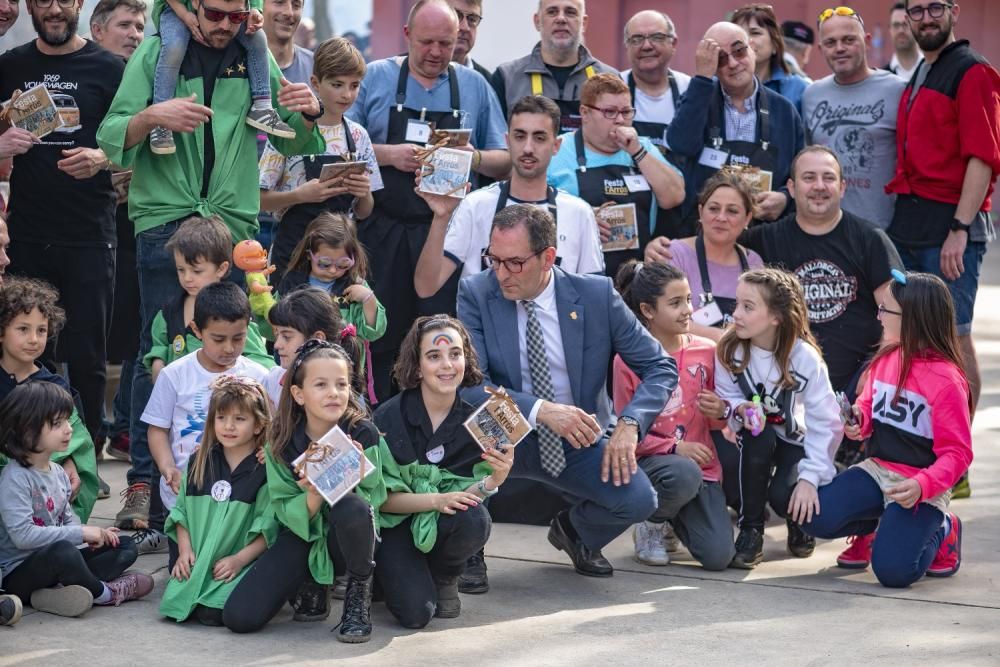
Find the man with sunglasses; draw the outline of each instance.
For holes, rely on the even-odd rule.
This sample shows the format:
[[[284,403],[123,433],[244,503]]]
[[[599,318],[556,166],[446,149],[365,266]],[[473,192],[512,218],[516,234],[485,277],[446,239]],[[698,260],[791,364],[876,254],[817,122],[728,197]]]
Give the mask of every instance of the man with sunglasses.
[[[896,173],[885,189],[897,195],[893,219],[887,231],[908,270],[928,272],[944,277],[955,303],[957,329],[974,406],[980,397],[981,379],[971,332],[980,269],[988,242],[996,237],[990,216],[993,184],[1000,172],[1000,74],[964,40],[957,40],[954,32],[961,8],[950,2],[909,2],[905,5],[909,24],[925,59],[902,94],[898,112]]]
[[[869,67],[867,53],[871,39],[859,14],[846,7],[838,7],[842,14],[822,12],[818,26],[820,51],[833,73],[807,88],[802,97],[803,118],[809,142],[830,147],[839,157],[847,187],[843,201],[844,209],[884,229],[888,227],[893,215],[894,198],[885,196],[884,187],[895,173],[896,153],[896,122],[899,99],[906,82],[890,72]]]
[[[607,277],[571,274],[556,267],[556,226],[550,214],[533,206],[520,204],[505,208],[494,217],[486,256],[491,270],[463,279],[459,287],[458,314],[468,330],[487,384],[504,386],[535,429],[519,446],[511,476],[543,482],[579,500],[567,511],[561,511],[551,520],[548,542],[569,555],[578,574],[608,578],[614,571],[600,550],[636,522],[646,520],[656,508],[655,494],[646,475],[636,464],[635,447],[662,409],[677,383],[677,366],[625,305]],[[643,380],[628,405],[622,410],[609,438],[605,433],[612,423],[607,388],[607,372],[615,353]],[[462,398],[476,404],[487,398],[482,385],[463,390]]]
[[[48,281],[58,289],[68,320],[62,336],[43,355],[44,362],[65,361],[68,365],[70,383],[83,399],[82,416],[92,437],[97,437],[103,422],[106,375],[106,342],[112,308],[117,236],[115,218],[116,199],[104,151],[97,147],[96,133],[120,82],[125,65],[122,58],[81,37],[77,32],[83,0],[27,0],[26,5],[38,38],[0,55],[0,99],[9,99],[14,91],[44,85],[57,100],[64,125],[39,141],[33,141],[15,156],[7,225],[12,239],[10,272]]]
[[[725,165],[753,168],[761,191],[757,199],[761,219],[772,221],[781,216],[791,202],[785,186],[792,158],[804,145],[804,134],[800,116],[791,102],[763,85],[755,76],[755,59],[747,32],[735,23],[721,22],[710,27],[696,49],[696,72],[668,131],[668,142],[672,151],[686,158],[684,173],[687,195],[684,204],[684,219],[691,221],[697,218],[696,197],[705,181]]]

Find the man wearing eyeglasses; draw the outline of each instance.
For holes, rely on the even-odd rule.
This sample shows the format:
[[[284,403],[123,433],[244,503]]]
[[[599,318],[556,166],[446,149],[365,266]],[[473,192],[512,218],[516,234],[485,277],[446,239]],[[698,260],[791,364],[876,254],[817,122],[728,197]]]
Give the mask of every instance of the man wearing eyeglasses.
[[[896,122],[899,99],[906,82],[890,72],[869,67],[867,59],[867,49],[871,44],[871,36],[867,34],[861,16],[855,12],[829,15],[819,22],[819,44],[822,55],[833,73],[807,88],[802,97],[803,118],[809,142],[830,147],[839,157],[847,187],[843,201],[844,209],[884,229],[888,227],[893,215],[894,198],[885,196],[884,187],[895,173],[896,153]],[[854,11],[841,6],[842,11]]]
[[[636,463],[635,448],[677,385],[677,365],[633,315],[606,277],[566,273],[556,266],[556,225],[549,214],[533,206],[520,204],[503,209],[494,217],[486,256],[492,269],[463,279],[459,287],[458,316],[467,327],[488,384],[504,386],[535,429],[519,446],[511,476],[542,481],[580,500],[569,511],[561,511],[551,520],[548,542],[569,555],[578,574],[596,577],[612,576],[613,568],[600,551],[633,523],[647,519],[656,508],[656,498],[648,478]],[[629,404],[622,410],[610,438],[604,435],[612,420],[606,385],[609,364],[616,353],[642,380]],[[487,396],[479,386],[463,390],[463,399],[480,404]]]
[[[908,82],[912,77],[923,57],[910,26],[906,12],[906,3],[901,0],[893,4],[890,14],[890,34],[893,45],[893,55],[890,61],[883,68],[895,74]]]
[[[581,122],[579,103],[581,91],[585,81],[600,73],[618,73],[616,69],[596,59],[582,42],[587,23],[585,0],[539,0],[538,10],[533,17],[535,29],[540,33],[540,40],[529,55],[501,64],[495,72],[492,80],[505,116],[516,101],[527,95],[544,95],[557,103],[562,113],[560,134],[580,128]]]
[[[22,145],[15,156],[7,225],[12,239],[10,273],[44,279],[58,288],[67,317],[66,327],[57,344],[48,348],[44,361],[67,361],[70,383],[83,400],[83,418],[92,436],[96,437],[102,425],[106,370],[106,339],[111,315],[116,246],[115,197],[104,151],[97,147],[96,133],[120,82],[125,65],[122,58],[81,37],[77,32],[83,0],[27,0],[26,5],[38,38],[0,55],[0,99],[9,99],[14,91],[43,85],[57,98],[64,125],[42,139]]]
[[[960,10],[958,4],[938,2],[908,2],[906,10],[910,27],[926,58],[902,94],[898,113],[896,174],[885,190],[898,196],[889,232],[908,270],[930,272],[945,278],[955,303],[957,329],[974,406],[979,400],[981,381],[971,330],[979,273],[988,242],[996,237],[989,214],[994,182],[1000,172],[1000,74],[980,55],[971,49],[968,40],[957,40],[954,33]]]
[[[491,80],[493,73],[471,57],[471,52],[475,45],[479,26],[483,19],[483,13],[482,0],[448,0],[459,18],[459,29],[452,58],[453,62],[473,69],[481,74],[487,81]]]
[[[725,165],[753,168],[760,190],[756,203],[764,220],[774,220],[781,216],[791,201],[785,186],[792,158],[804,146],[804,134],[800,116],[791,102],[761,84],[755,76],[755,57],[746,31],[735,23],[723,22],[710,27],[696,49],[696,72],[668,131],[668,142],[672,150],[687,159],[684,172],[687,195],[684,204],[684,217],[690,221],[697,216],[696,196],[707,179]]]
[[[596,209],[598,222],[607,238],[603,245],[606,276],[615,277],[620,265],[630,259],[642,259],[642,252],[660,223],[657,208],[670,208],[680,204],[685,196],[682,175],[647,138],[639,136],[632,124],[635,113],[628,87],[617,74],[605,73],[588,79],[581,92],[582,128],[561,137],[561,147],[548,167],[548,181],[550,185],[580,197]]]

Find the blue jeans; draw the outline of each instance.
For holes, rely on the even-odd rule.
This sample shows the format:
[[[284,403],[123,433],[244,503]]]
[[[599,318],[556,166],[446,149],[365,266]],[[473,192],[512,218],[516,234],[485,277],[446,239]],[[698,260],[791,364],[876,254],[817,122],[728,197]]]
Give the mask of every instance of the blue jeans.
[[[109,432],[109,438],[122,434],[130,434],[132,390],[135,368],[135,359],[127,359],[122,361],[118,387],[113,400],[113,420]]]
[[[944,280],[952,296],[955,306],[957,332],[959,336],[970,336],[982,261],[986,251],[986,243],[969,241],[963,255],[964,271],[956,281],[949,280],[943,276],[940,266],[941,247],[910,247],[900,244],[895,245],[907,270],[934,274]]]
[[[874,574],[883,586],[895,588],[906,587],[923,577],[934,558],[944,538],[943,515],[939,509],[926,503],[919,503],[913,508],[905,509],[896,503],[885,504],[883,491],[872,477],[860,468],[852,467],[818,490],[820,510],[809,523],[802,524],[802,528],[807,534],[826,539],[869,534],[878,529],[872,550],[872,566]]]
[[[140,420],[152,390],[151,374],[142,362],[144,356],[151,348],[151,324],[157,313],[170,299],[175,298],[181,289],[177,279],[173,256],[164,249],[165,244],[177,229],[182,221],[175,221],[137,234],[136,259],[139,282],[140,310],[142,322],[138,357],[135,364],[133,377],[130,424],[130,453],[132,466],[127,475],[129,485],[141,481],[150,482],[152,475],[153,463],[147,440],[147,425]]]
[[[159,18],[159,34],[161,41],[161,47],[155,70],[153,85],[153,103],[164,102],[174,97],[179,77],[180,68],[190,39],[188,28],[169,6],[165,6]],[[252,99],[271,99],[267,44],[266,37],[262,29],[251,35],[246,34],[245,27],[241,25],[235,38],[247,50],[247,65]]]
[[[602,482],[600,476],[603,453],[607,443],[607,437],[592,447],[578,450],[563,442],[566,466],[558,478],[553,478],[541,469],[537,435],[531,434],[519,445],[511,473],[513,477],[527,478],[549,484],[581,500],[569,510],[569,520],[582,542],[592,550],[602,549],[632,525],[647,519],[657,510],[658,502],[656,493],[642,468],[632,475],[630,483],[616,487],[611,481]]]

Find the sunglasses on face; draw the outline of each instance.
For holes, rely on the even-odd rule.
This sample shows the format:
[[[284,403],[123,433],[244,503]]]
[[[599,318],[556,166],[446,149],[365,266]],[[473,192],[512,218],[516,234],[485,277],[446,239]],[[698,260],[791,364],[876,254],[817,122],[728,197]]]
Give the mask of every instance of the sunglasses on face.
[[[820,25],[834,16],[851,17],[855,18],[863,25],[863,20],[860,14],[852,8],[845,6],[839,6],[834,8],[829,8],[820,13],[817,22]]]
[[[730,60],[736,61],[742,59],[746,54],[748,50],[748,46],[742,43],[738,43],[732,47],[730,53],[720,50],[718,64],[719,68],[727,66]]]
[[[315,266],[322,270],[327,270],[334,268],[345,270],[352,268],[356,262],[351,256],[343,256],[335,259],[327,256],[316,255],[310,251],[308,255]]]
[[[249,10],[242,10],[229,12],[208,7],[207,5],[202,4],[201,7],[207,20],[214,23],[221,22],[228,17],[230,23],[235,25],[240,24],[246,21],[250,14]]]
[[[909,7],[906,11],[909,18],[913,21],[919,21],[923,19],[926,13],[933,19],[941,18],[945,13],[946,10],[955,6],[951,3],[931,3],[925,6],[918,5]]]

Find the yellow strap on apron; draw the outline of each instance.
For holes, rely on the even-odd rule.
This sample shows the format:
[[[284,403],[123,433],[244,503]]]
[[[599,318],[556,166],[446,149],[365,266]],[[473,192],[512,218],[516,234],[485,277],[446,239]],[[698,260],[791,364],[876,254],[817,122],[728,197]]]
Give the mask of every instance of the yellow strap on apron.
[[[542,81],[540,73],[531,73],[531,82],[532,94],[537,96],[542,94]]]
[[[593,67],[594,66],[588,66],[585,68],[585,72],[588,79],[593,77],[596,73]]]

